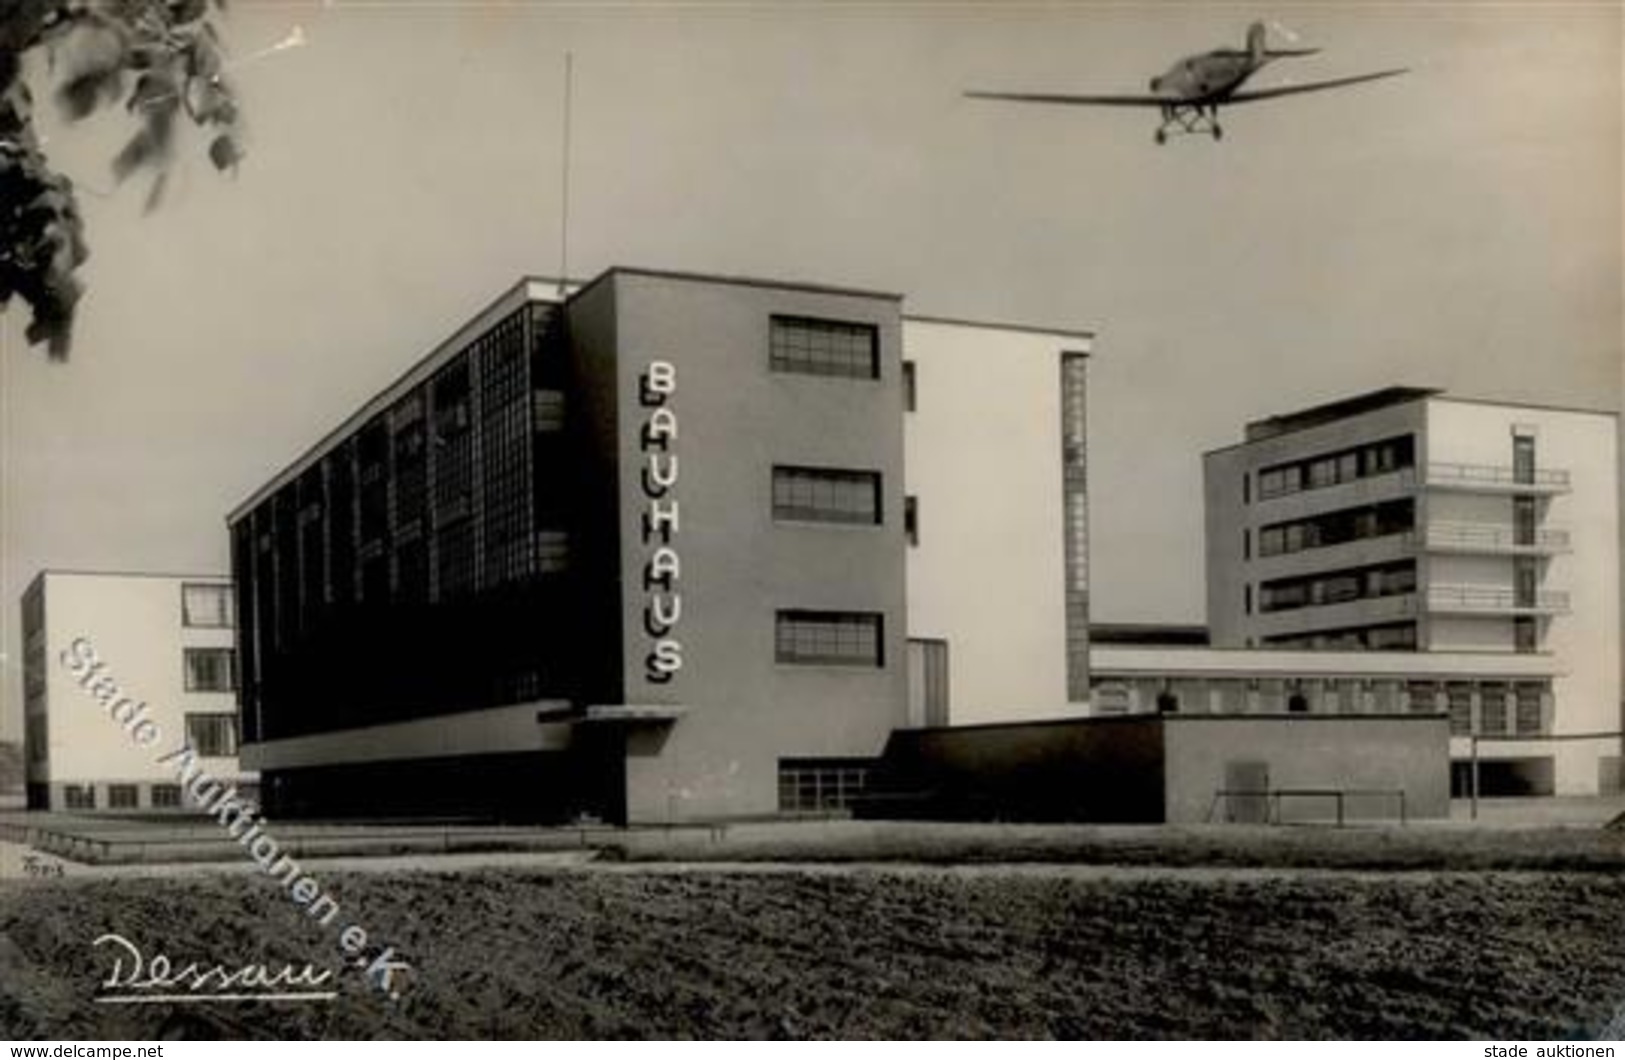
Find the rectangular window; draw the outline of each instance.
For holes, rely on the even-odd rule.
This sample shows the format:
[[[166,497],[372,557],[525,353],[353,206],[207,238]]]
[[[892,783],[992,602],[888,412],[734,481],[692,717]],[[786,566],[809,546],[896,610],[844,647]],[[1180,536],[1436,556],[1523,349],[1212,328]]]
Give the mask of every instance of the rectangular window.
[[[561,530],[541,530],[536,533],[536,569],[538,573],[555,573],[569,569],[569,545],[568,532]]]
[[[138,786],[133,784],[110,784],[108,788],[108,804],[110,809],[133,809],[138,808]]]
[[[235,689],[234,654],[231,648],[185,648],[184,652],[185,690],[189,692],[226,692]]]
[[[883,617],[880,613],[783,610],[776,613],[775,656],[777,662],[786,664],[879,667],[884,665],[883,638]]]
[[[233,624],[232,615],[231,585],[187,583],[182,585],[183,625],[191,627],[229,627]]]
[[[902,363],[902,382],[905,411],[910,412],[916,411],[917,403],[917,371],[916,362],[905,359]]]
[[[184,716],[188,743],[200,756],[207,757],[231,756],[237,754],[237,719],[234,713],[189,713]]]
[[[1450,731],[1452,735],[1469,735],[1471,730],[1472,684],[1463,682],[1452,682],[1445,687],[1450,721]]]
[[[1519,546],[1531,546],[1537,543],[1537,511],[1535,498],[1530,496],[1518,496],[1513,499],[1513,544]]]
[[[1535,482],[1535,471],[1536,459],[1535,438],[1531,435],[1515,435],[1513,439],[1513,478],[1516,483],[1526,484]]]
[[[869,759],[780,759],[779,764],[779,808],[782,813],[825,813],[849,811],[867,789],[873,764]]]
[[[179,784],[154,784],[151,788],[151,804],[153,808],[179,808],[182,804],[182,790]]]
[[[1242,476],[1242,485],[1243,505],[1251,504],[1251,492],[1250,485],[1251,479],[1250,474],[1244,472]]]
[[[1514,686],[1515,720],[1516,732],[1520,735],[1539,734],[1542,729],[1542,700],[1543,686],[1533,683],[1519,683]]]
[[[64,786],[64,799],[65,807],[70,810],[92,810],[96,808],[95,787],[91,785],[68,784]]]
[[[534,392],[534,429],[539,432],[554,432],[562,430],[565,424],[565,397],[563,392],[558,390],[542,389]]]
[[[1502,684],[1485,682],[1480,687],[1480,730],[1483,735],[1504,735],[1507,731],[1506,687]]]
[[[775,371],[827,376],[879,379],[878,333],[875,325],[797,317],[773,316],[770,328],[770,367]]]
[[[799,467],[775,466],[773,470],[772,496],[774,518],[780,520],[826,522],[875,525],[882,521],[880,496],[881,478],[879,472]]]
[[[906,539],[910,546],[917,547],[919,543],[919,521],[918,498],[912,495],[905,497],[904,516],[904,527]]]
[[[1538,632],[1535,618],[1527,616],[1519,616],[1513,618],[1514,645],[1515,651],[1521,653],[1532,653],[1538,651]]]

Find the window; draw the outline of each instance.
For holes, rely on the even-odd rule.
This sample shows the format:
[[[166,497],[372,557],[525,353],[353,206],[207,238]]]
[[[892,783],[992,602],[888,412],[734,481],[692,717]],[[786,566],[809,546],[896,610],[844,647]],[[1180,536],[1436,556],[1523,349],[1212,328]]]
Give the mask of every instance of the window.
[[[110,809],[133,809],[138,807],[138,786],[133,784],[111,784],[108,788],[108,804]]]
[[[565,422],[565,397],[563,391],[543,389],[534,392],[534,421],[535,429],[540,432],[555,432],[563,429]]]
[[[1514,686],[1515,727],[1519,735],[1539,734],[1542,729],[1542,702],[1544,689],[1542,685],[1534,683],[1519,683]]]
[[[185,717],[187,742],[200,756],[209,757],[231,756],[237,753],[236,715],[232,713],[188,713]]]
[[[1473,686],[1465,682],[1452,682],[1446,685],[1446,693],[1450,722],[1450,731],[1452,735],[1469,735],[1471,731],[1472,696]]]
[[[1503,684],[1486,682],[1480,686],[1480,732],[1489,735],[1501,735],[1507,732],[1506,688]]]
[[[772,490],[774,519],[784,520],[865,524],[881,523],[880,476],[878,472],[796,467],[774,466]]]
[[[228,627],[232,625],[231,585],[187,583],[182,585],[183,625],[191,627]]]
[[[1538,631],[1535,617],[1519,616],[1513,618],[1514,648],[1517,653],[1532,653],[1538,650]]]
[[[918,498],[912,495],[905,497],[904,514],[904,529],[907,542],[911,546],[919,546],[919,525]]]
[[[770,366],[775,371],[827,376],[879,379],[878,335],[874,325],[807,318],[773,316],[770,329]]]
[[[785,610],[776,613],[775,657],[777,662],[788,664],[865,666],[879,667],[884,665],[883,642],[883,619],[880,613]]]
[[[235,687],[233,650],[229,648],[185,648],[184,653],[185,677],[185,690],[189,692],[221,692],[232,691]]]
[[[781,812],[792,813],[848,811],[867,789],[873,764],[867,759],[780,759],[779,764],[779,808]]]
[[[1536,461],[1535,438],[1531,435],[1515,435],[1513,439],[1513,478],[1516,483],[1533,483],[1535,479],[1535,467]]]
[[[1530,496],[1518,496],[1513,499],[1513,544],[1520,546],[1531,546],[1537,543],[1537,511],[1535,498]]]
[[[541,530],[536,533],[536,569],[538,573],[555,573],[569,569],[569,541],[567,532],[560,530]]]
[[[1249,474],[1244,472],[1242,476],[1242,489],[1243,505],[1251,504],[1251,492],[1250,485],[1251,479]]]
[[[95,787],[91,785],[68,784],[64,786],[64,799],[65,807],[70,810],[92,810],[96,808]]]
[[[903,360],[902,365],[902,381],[904,404],[905,411],[912,412],[916,410],[917,404],[917,370],[916,363],[911,360]]]
[[[182,804],[182,790],[179,784],[154,784],[151,788],[151,804],[153,808],[179,808]]]

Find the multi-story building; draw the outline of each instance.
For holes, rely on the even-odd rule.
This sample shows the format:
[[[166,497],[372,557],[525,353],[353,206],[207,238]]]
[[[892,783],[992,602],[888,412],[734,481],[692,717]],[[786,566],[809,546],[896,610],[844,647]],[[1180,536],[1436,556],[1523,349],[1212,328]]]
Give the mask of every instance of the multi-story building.
[[[1451,713],[1458,792],[1474,753],[1513,790],[1580,794],[1618,785],[1620,742],[1619,468],[1614,414],[1458,399],[1434,390],[1395,387],[1251,423],[1242,443],[1205,454],[1208,614],[1214,647],[1328,652],[1449,653],[1454,678],[1432,665],[1374,676],[1397,681],[1392,705],[1401,710],[1437,709]],[[1520,656],[1511,675],[1498,663],[1472,668],[1473,657]],[[1347,662],[1330,670],[1356,672],[1360,664]]]
[[[902,317],[900,296],[801,284],[615,268],[559,297],[556,282],[528,279],[502,296],[245,501],[228,517],[240,616],[244,760],[261,770],[270,813],[461,813],[647,821],[792,812],[849,805],[894,728],[945,718],[949,704],[994,699],[999,687],[1049,712],[1067,699],[1067,634],[1087,635],[1082,496],[1082,336]],[[1041,468],[1024,487],[981,446],[994,419],[1012,419]],[[1010,539],[988,548],[974,522],[998,525],[1001,495],[1046,540],[1034,556]],[[1039,404],[986,400],[987,366],[996,362],[1001,385],[1038,388]],[[1038,630],[1045,659],[1005,656],[1010,630]],[[1003,576],[965,571],[968,560],[989,561]]]
[[[183,797],[175,766],[158,759],[188,744],[210,776],[236,783],[243,794],[252,793],[254,776],[239,769],[232,597],[230,582],[220,575],[182,576],[47,570],[39,574],[22,596],[26,777],[29,808],[78,812],[181,810]],[[152,728],[145,744],[134,739],[134,726],[143,721]]]
[[[911,724],[937,725],[1042,720],[1079,715],[1088,694],[1088,540],[1086,470],[1086,365],[1093,338],[1089,332],[988,325],[923,317],[905,317],[903,331],[910,383],[904,433],[909,512],[908,593],[912,696],[924,708],[911,715]]]

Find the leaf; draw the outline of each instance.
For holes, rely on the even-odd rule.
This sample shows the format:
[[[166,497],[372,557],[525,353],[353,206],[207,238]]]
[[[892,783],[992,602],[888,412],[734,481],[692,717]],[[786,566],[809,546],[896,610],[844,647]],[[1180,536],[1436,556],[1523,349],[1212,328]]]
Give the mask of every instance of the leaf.
[[[114,158],[112,164],[112,171],[117,180],[122,181],[141,167],[156,160],[159,156],[158,146],[154,141],[149,128],[144,128],[130,139]]]
[[[126,103],[126,109],[133,111],[175,100],[178,96],[178,88],[172,76],[166,71],[154,71],[145,72],[140,76]]]
[[[217,170],[235,169],[243,157],[241,150],[233,138],[228,134],[221,134],[212,141],[208,150],[210,158]]]

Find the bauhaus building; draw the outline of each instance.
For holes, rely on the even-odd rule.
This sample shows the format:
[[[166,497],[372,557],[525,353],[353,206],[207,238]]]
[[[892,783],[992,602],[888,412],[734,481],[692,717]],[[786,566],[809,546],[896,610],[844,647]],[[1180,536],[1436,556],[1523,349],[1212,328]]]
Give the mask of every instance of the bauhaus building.
[[[243,764],[261,771],[266,810],[275,814],[472,813],[642,821],[764,814],[849,804],[893,729],[946,721],[949,709],[1018,705],[1027,717],[1064,716],[1088,693],[1084,369],[1090,335],[905,317],[899,295],[787,283],[615,268],[563,295],[551,281],[526,280],[504,294],[241,504],[228,518],[238,601]],[[905,455],[925,445],[932,453],[914,488]]]

